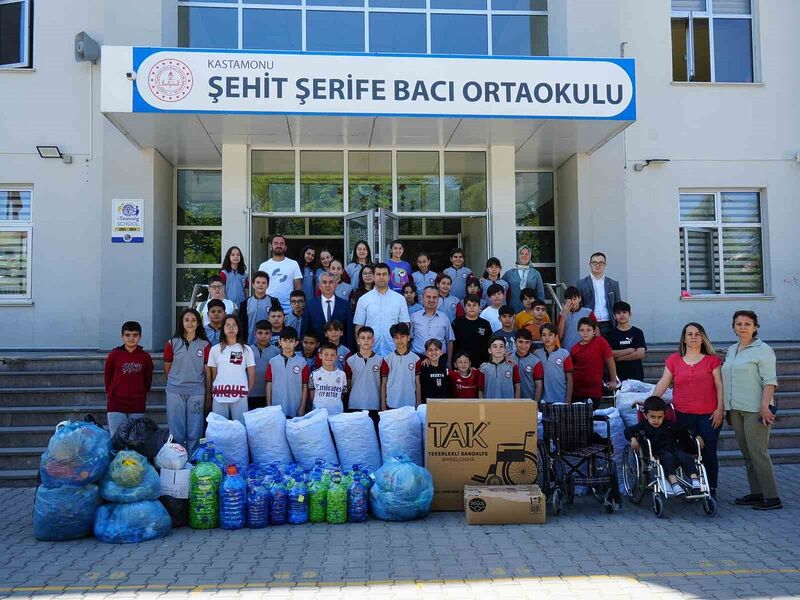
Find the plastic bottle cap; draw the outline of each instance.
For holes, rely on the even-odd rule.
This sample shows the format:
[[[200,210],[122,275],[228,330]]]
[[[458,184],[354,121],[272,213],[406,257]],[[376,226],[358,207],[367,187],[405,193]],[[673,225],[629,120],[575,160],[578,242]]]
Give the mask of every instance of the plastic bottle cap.
[[[227,474],[231,475],[235,475],[238,474],[238,470],[236,466],[237,465],[228,465],[226,469]]]

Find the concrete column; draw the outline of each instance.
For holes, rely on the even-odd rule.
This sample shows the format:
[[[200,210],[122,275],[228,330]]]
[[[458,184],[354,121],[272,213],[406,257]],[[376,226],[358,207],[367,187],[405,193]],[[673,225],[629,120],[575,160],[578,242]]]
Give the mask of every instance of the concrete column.
[[[492,237],[489,252],[489,256],[497,256],[506,269],[515,263],[516,258],[515,211],[515,148],[511,146],[491,146],[488,153],[489,179],[488,189],[489,193],[488,203]],[[477,271],[482,265],[471,264],[472,268]]]
[[[249,196],[249,154],[247,145],[231,144],[223,144],[222,151],[222,254],[232,245],[240,246],[246,257],[250,257],[249,220],[248,200]]]

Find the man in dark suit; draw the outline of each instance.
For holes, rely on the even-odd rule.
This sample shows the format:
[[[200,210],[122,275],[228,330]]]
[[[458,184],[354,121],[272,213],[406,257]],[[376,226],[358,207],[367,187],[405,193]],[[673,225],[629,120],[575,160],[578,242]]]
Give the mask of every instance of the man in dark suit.
[[[607,259],[604,253],[596,252],[590,256],[590,274],[577,282],[576,286],[581,293],[582,305],[592,310],[597,320],[599,329],[603,337],[607,338],[615,324],[613,309],[614,304],[622,299],[618,282],[605,275],[605,271]]]
[[[349,301],[335,296],[336,282],[335,276],[327,271],[318,277],[318,283],[321,293],[319,297],[312,298],[308,303],[308,309],[310,321],[310,329],[322,340],[324,326],[328,321],[337,320],[343,324],[345,335],[342,341],[348,348],[353,349],[352,338],[352,318]]]

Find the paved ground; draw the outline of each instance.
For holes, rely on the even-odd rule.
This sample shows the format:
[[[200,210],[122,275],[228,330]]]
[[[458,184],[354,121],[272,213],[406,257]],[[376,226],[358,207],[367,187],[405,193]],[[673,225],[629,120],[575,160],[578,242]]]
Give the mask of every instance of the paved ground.
[[[708,519],[699,505],[670,501],[667,519],[657,520],[645,502],[640,508],[626,503],[622,512],[609,517],[593,499],[580,498],[569,512],[541,526],[499,526],[467,527],[460,513],[437,513],[422,521],[400,524],[372,521],[364,525],[321,525],[285,526],[271,529],[203,532],[180,528],[166,539],[134,545],[105,545],[91,539],[74,542],[44,543],[33,540],[30,515],[34,490],[0,489],[0,597],[98,598],[113,595],[115,600],[158,597],[330,598],[363,597],[373,600],[400,598],[462,598],[491,596],[495,598],[649,597],[751,598],[800,596],[800,465],[777,467],[786,509],[763,514],[731,504],[734,496],[744,492],[743,467],[723,468],[720,516]]]

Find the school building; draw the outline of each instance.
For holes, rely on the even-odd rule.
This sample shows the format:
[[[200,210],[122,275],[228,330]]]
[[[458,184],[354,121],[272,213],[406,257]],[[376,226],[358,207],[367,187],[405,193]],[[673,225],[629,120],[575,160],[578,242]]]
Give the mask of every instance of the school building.
[[[572,283],[588,273],[589,255],[599,249],[608,256],[607,275],[617,280],[649,342],[675,342],[685,321],[701,321],[715,340],[731,340],[730,314],[741,307],[757,311],[767,340],[800,340],[800,261],[797,256],[800,176],[800,37],[800,3],[793,0],[142,0],[0,0],[0,349],[104,349],[119,343],[119,324],[131,318],[143,323],[145,347],[160,349],[171,333],[176,312],[189,303],[193,286],[219,270],[223,253],[231,244],[242,247],[249,268],[266,259],[269,235],[283,233],[293,257],[306,242],[347,255],[357,239],[367,239],[378,256],[393,236],[407,240],[409,254],[423,247],[434,256],[434,269],[443,268],[450,247],[464,246],[468,265],[479,271],[490,255],[513,267],[517,245],[528,244],[546,283]]]

